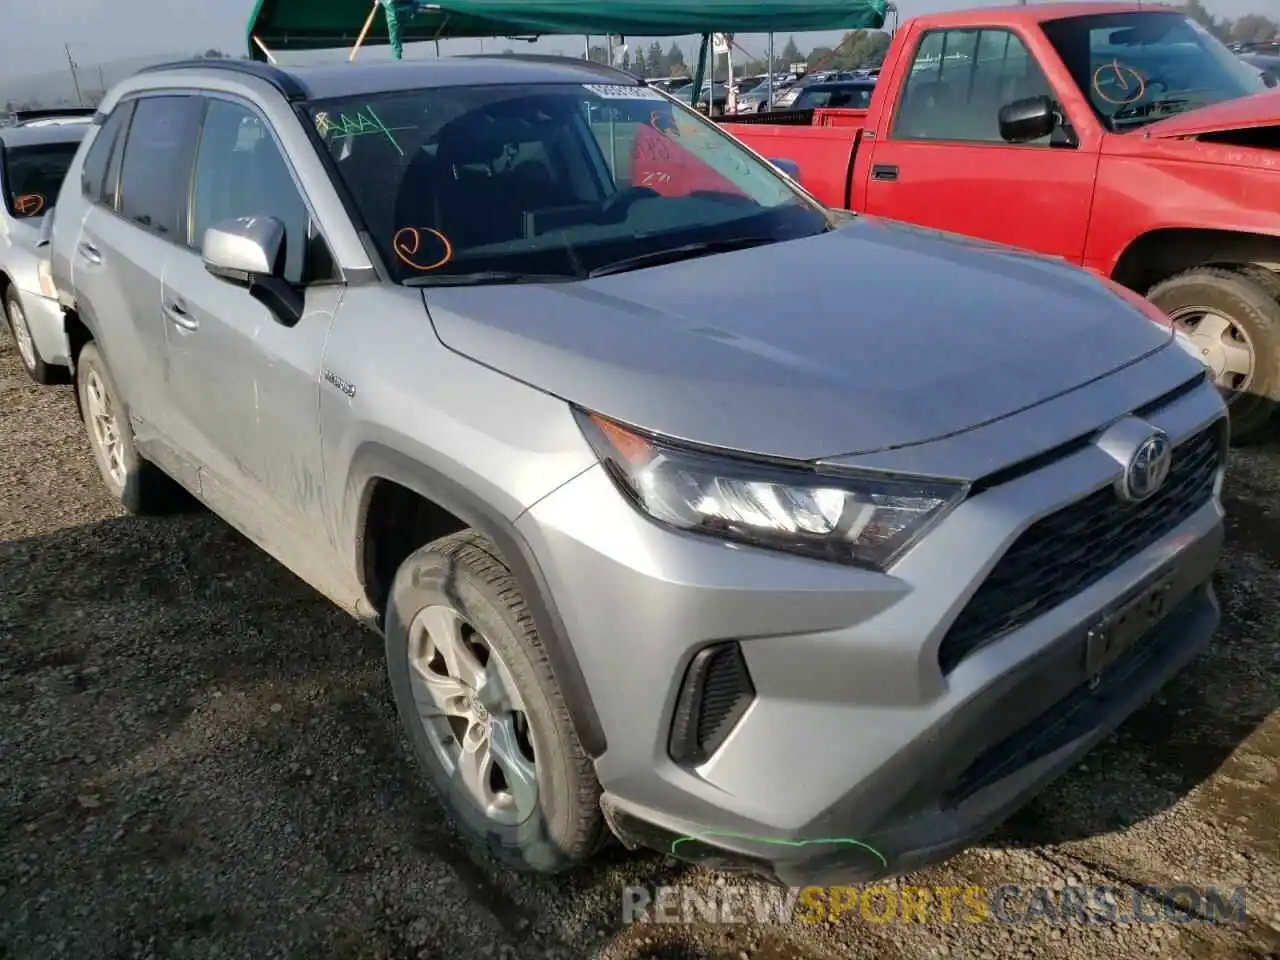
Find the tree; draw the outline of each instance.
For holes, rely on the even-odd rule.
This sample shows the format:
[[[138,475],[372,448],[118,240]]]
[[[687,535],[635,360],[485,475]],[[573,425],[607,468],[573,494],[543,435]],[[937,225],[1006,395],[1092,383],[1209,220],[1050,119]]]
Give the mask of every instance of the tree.
[[[795,62],[799,62],[805,59],[795,41],[794,36],[788,38],[782,52],[782,59],[788,65]]]
[[[641,77],[647,77],[650,75],[648,66],[643,49],[637,49],[632,64],[632,72]]]
[[[1230,27],[1229,36],[1232,41],[1247,44],[1268,41],[1280,37],[1280,25],[1259,14],[1246,14],[1232,23]]]
[[[621,69],[628,72],[632,72],[632,64],[630,50],[628,48],[622,52],[621,60],[619,65]]]
[[[688,69],[682,51],[676,43],[673,41],[665,55],[665,65],[667,72],[673,74],[681,72],[688,73]]]
[[[609,60],[607,47],[596,45],[590,45],[588,53],[588,59],[592,62],[604,64],[608,64]]]
[[[210,59],[228,59],[227,55],[218,49],[214,48],[209,48],[202,54],[197,56],[201,58]]]
[[[646,62],[651,76],[658,77],[663,75],[667,72],[666,69],[665,57],[661,45],[656,41],[652,41],[645,54]]]

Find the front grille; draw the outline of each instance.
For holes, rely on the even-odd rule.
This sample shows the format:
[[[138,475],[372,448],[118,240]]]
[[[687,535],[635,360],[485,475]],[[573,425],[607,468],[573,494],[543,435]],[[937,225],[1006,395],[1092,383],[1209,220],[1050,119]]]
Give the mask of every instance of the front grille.
[[[754,700],[755,692],[741,649],[736,642],[727,642],[705,648],[696,654],[688,669],[678,697],[671,733],[670,752],[673,759],[682,764],[695,765],[707,760],[725,740]]]
[[[1222,454],[1223,425],[1217,422],[1175,447],[1170,472],[1160,491],[1146,501],[1134,503],[1120,499],[1109,486],[1033,524],[1013,543],[951,626],[939,647],[939,664],[947,674],[967,656],[1005,634],[1027,624],[1087,588],[1170,532],[1200,508],[1211,496]]]

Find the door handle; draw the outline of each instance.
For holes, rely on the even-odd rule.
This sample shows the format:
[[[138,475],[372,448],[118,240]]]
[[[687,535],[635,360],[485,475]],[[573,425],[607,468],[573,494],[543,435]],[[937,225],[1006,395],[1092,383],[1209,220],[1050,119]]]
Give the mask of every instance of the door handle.
[[[878,181],[891,182],[897,181],[899,176],[899,169],[896,165],[874,164],[871,170],[871,178]]]
[[[197,320],[189,313],[182,301],[178,300],[164,302],[163,310],[168,319],[177,326],[188,331],[195,331],[199,325]]]
[[[86,241],[79,244],[77,250],[80,256],[89,263],[98,264],[102,263],[102,255],[96,246]]]

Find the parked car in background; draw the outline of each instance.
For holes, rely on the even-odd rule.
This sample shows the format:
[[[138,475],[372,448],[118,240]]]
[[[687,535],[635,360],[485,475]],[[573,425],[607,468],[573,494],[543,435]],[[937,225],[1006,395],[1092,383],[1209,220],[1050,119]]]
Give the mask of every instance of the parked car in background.
[[[28,123],[0,129],[0,195],[4,199],[0,215],[0,304],[15,341],[23,367],[36,383],[53,383],[65,377],[68,360],[63,317],[48,272],[47,252],[41,247],[41,232],[56,201],[63,179],[88,128],[82,125]]]
[[[868,107],[876,82],[870,79],[853,79],[814,83],[805,87],[790,104],[790,109],[835,108],[864,109]]]
[[[20,126],[51,126],[69,124],[86,124],[90,122],[94,113],[94,108],[65,108],[39,108],[16,111],[14,115],[16,124]]]
[[[763,156],[795,162],[803,185],[827,204],[972,236],[1069,260],[1150,299],[1168,314],[1210,371],[1230,402],[1233,436],[1240,444],[1269,438],[1280,422],[1280,233],[1280,94],[1193,19],[1174,9],[1149,4],[1093,2],[982,8],[921,16],[904,23],[894,36],[866,115],[817,115],[811,129],[763,123],[724,127]]]
[[[1261,75],[1267,87],[1272,88],[1280,86],[1280,53],[1271,54],[1263,53],[1244,53],[1239,55],[1241,60],[1258,71]]]
[[[141,71],[112,91],[60,194],[53,225],[53,274],[64,304],[86,434],[107,490],[131,512],[162,505],[170,477],[299,575],[384,636],[392,693],[419,767],[474,847],[522,869],[562,871],[592,856],[606,832],[708,864],[741,865],[790,885],[840,883],[916,869],[983,835],[1091,748],[1197,654],[1219,621],[1211,579],[1223,536],[1219,494],[1226,454],[1224,403],[1153,306],[1076,267],[888,221],[838,216],[699,115],[621,72],[576,60],[497,56],[283,68],[247,61],[198,61]],[[817,729],[841,733],[805,749]]]
[[[698,100],[698,108],[708,113],[708,107],[711,116],[715,117],[724,116],[727,112],[729,94],[727,84],[717,81],[708,86],[704,85]],[[671,95],[686,105],[691,104],[693,95],[693,84],[690,83],[672,91]]]

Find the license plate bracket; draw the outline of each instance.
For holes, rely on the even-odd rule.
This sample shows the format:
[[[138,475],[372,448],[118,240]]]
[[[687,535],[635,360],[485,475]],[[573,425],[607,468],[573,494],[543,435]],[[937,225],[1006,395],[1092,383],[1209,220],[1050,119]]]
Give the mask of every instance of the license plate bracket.
[[[1088,630],[1085,647],[1085,670],[1092,686],[1097,686],[1103,673],[1169,613],[1169,600],[1173,584],[1171,578],[1162,578],[1149,585],[1128,601],[1107,615]]]

